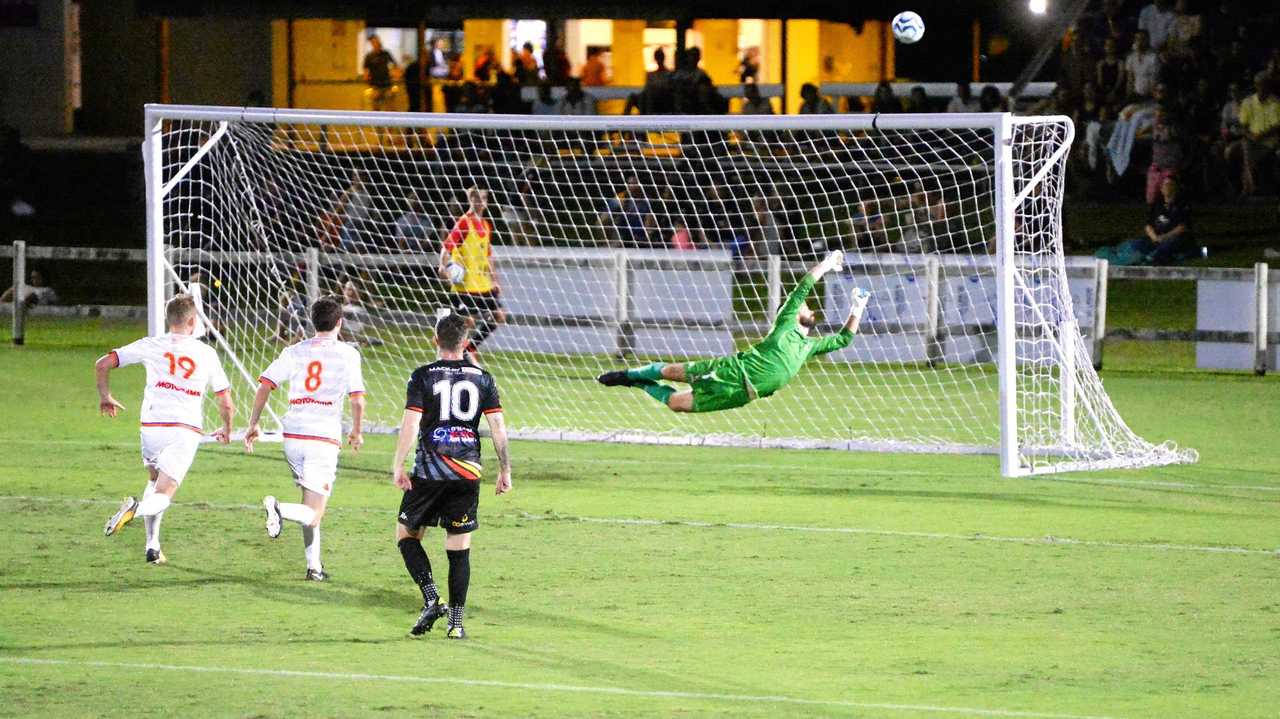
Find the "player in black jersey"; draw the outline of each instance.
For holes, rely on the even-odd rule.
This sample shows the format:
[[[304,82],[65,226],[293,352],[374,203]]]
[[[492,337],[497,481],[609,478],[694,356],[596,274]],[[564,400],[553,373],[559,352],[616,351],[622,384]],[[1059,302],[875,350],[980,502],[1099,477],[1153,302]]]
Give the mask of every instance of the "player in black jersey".
[[[469,552],[471,533],[477,528],[481,449],[478,434],[480,416],[486,417],[499,464],[495,493],[501,495],[511,489],[508,443],[496,382],[490,374],[464,358],[469,332],[467,320],[459,314],[449,314],[437,321],[435,341],[440,359],[414,371],[408,383],[406,404],[392,468],[394,484],[405,492],[400,506],[396,540],[408,571],[423,593],[424,607],[410,634],[417,637],[430,630],[436,620],[448,613],[448,638],[464,639],[463,618],[470,571]],[[427,527],[440,526],[447,532],[445,545],[449,563],[449,605],[441,604],[428,558],[420,542]],[[416,436],[418,443],[412,474],[405,474],[405,460]]]

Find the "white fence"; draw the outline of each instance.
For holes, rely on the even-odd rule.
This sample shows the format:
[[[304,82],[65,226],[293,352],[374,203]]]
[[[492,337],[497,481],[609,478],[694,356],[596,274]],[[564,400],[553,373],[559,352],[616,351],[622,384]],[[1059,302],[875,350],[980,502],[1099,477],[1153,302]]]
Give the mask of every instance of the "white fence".
[[[490,341],[494,350],[508,345],[559,353],[652,353],[654,347],[682,346],[699,356],[733,351],[735,333],[761,334],[782,300],[785,285],[806,266],[776,257],[744,264],[719,250],[679,253],[649,250],[509,247],[502,251],[510,321]],[[1104,338],[1195,342],[1198,368],[1252,370],[1259,374],[1280,365],[1280,292],[1269,289],[1280,281],[1263,262],[1252,268],[1109,267],[1107,261],[1086,257],[1067,257],[1067,274],[1074,312],[1096,367],[1102,367]],[[848,254],[845,269],[824,283],[823,314],[834,325],[847,313],[848,288],[857,285],[873,291],[858,341],[832,358],[855,362],[868,361],[984,363],[992,361],[996,329],[994,259],[986,256]],[[1106,329],[1108,279],[1197,282],[1196,330]],[[145,249],[28,247],[21,241],[0,249],[0,257],[13,258],[15,296],[22,297],[28,260],[146,263]],[[23,344],[25,315],[144,318],[145,307],[107,305],[14,307],[6,303],[0,310],[12,314],[14,344]],[[421,263],[421,256],[323,254],[314,251],[290,260],[305,264],[312,296],[318,294],[321,266]],[[734,271],[756,272],[767,284],[767,305],[743,320],[733,312]],[[548,315],[546,307],[576,306],[575,314]],[[565,292],[575,295],[574,304],[562,301]],[[262,255],[263,262],[282,258]]]

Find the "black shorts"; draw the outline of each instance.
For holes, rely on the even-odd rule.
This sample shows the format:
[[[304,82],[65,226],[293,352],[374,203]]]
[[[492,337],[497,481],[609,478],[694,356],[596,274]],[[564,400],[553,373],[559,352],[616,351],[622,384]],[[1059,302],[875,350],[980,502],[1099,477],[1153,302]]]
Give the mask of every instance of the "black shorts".
[[[465,316],[473,316],[487,314],[492,315],[503,307],[498,295],[491,292],[487,293],[470,293],[460,292],[455,294],[455,311]]]
[[[468,533],[478,528],[478,512],[479,480],[430,480],[414,476],[412,480],[413,487],[404,493],[399,512],[399,523],[411,530],[427,527],[439,526],[451,534]]]

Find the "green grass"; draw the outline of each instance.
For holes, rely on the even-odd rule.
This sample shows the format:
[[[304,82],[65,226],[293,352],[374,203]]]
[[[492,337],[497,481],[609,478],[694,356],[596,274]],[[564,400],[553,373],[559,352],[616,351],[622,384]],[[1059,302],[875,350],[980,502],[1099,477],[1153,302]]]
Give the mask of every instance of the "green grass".
[[[0,716],[384,716],[409,712],[443,716],[823,716],[931,718],[952,716],[1269,717],[1280,702],[1280,563],[1274,553],[1280,517],[1280,458],[1273,435],[1280,422],[1280,381],[1228,374],[1107,371],[1105,387],[1137,432],[1199,448],[1200,465],[1027,480],[1001,480],[992,457],[896,455],[518,442],[513,447],[516,490],[507,497],[482,496],[468,611],[469,642],[450,644],[437,632],[416,643],[403,637],[420,604],[391,539],[399,493],[387,482],[391,438],[371,437],[363,453],[345,453],[323,538],[331,584],[304,584],[300,540],[293,526],[276,542],[265,539],[255,505],[263,494],[293,495],[278,444],[249,457],[231,447],[204,447],[163,526],[167,567],[144,565],[140,526],[103,539],[100,526],[119,498],[142,488],[135,424],[141,371],[124,370],[113,381],[130,412],[114,421],[96,417],[90,365],[97,354],[137,333],[133,324],[92,323],[37,327],[25,349],[0,348],[8,411],[0,439]],[[426,543],[440,580],[447,573],[438,531]]]

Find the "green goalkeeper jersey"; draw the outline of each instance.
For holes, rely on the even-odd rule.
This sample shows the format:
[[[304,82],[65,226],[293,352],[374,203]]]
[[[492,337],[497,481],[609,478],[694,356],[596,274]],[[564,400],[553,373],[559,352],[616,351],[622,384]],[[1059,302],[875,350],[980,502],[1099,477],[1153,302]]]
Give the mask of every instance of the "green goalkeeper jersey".
[[[749,382],[759,397],[768,397],[784,386],[794,377],[809,358],[847,347],[852,341],[854,332],[845,327],[837,334],[816,338],[804,334],[797,321],[798,312],[815,285],[815,280],[807,273],[793,290],[780,310],[769,335],[759,343],[736,355]]]

